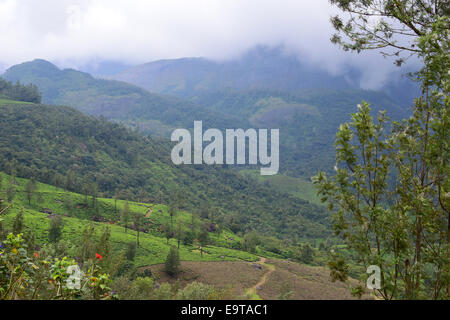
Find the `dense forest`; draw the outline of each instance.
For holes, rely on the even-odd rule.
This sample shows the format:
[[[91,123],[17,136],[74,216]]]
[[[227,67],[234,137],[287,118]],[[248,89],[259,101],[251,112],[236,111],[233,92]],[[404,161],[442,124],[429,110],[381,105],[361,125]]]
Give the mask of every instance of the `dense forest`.
[[[37,86],[33,84],[23,85],[18,82],[14,85],[13,83],[0,78],[0,99],[8,99],[21,101],[35,103],[40,103],[42,98]]]
[[[123,199],[161,203],[177,202],[178,207],[193,210],[199,210],[204,207],[218,222],[223,223],[236,232],[256,230],[264,234],[295,238],[323,237],[326,233],[328,221],[328,214],[324,208],[280,192],[257,182],[253,179],[221,166],[175,166],[170,159],[171,142],[167,140],[141,136],[120,125],[84,115],[73,108],[31,104],[1,104],[0,109],[3,116],[0,120],[0,151],[3,155],[0,164],[0,169],[13,175],[29,178],[63,187],[68,190],[90,195],[98,193],[110,197],[116,196]]]

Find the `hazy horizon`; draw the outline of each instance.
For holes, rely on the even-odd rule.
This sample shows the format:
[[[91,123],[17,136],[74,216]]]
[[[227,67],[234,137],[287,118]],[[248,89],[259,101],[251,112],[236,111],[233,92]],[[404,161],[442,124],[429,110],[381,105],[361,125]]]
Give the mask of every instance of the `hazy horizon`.
[[[373,52],[358,55],[346,53],[329,41],[333,31],[328,18],[338,11],[325,0],[310,2],[283,0],[276,3],[272,1],[202,1],[198,0],[187,2],[172,0],[163,2],[134,1],[132,6],[123,1],[83,0],[74,5],[72,1],[64,0],[56,2],[47,0],[39,1],[0,0],[0,36],[7,45],[8,49],[0,52],[0,73],[13,65],[38,58],[47,60],[62,68],[72,68],[83,71],[93,70],[103,62],[133,66],[157,60],[190,57],[202,57],[216,61],[236,59],[255,46],[280,47],[288,54],[297,56],[302,61],[334,75],[342,74],[350,67],[356,67],[362,74],[361,88],[378,89],[398,70],[393,64],[387,63],[384,58]]]

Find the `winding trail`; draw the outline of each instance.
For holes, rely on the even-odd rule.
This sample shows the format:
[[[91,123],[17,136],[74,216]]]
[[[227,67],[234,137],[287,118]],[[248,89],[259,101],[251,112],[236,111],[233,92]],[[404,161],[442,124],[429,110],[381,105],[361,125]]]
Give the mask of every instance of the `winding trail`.
[[[266,258],[262,257],[260,257],[260,259],[259,263],[262,265],[266,266],[269,270],[263,274],[263,275],[257,284],[256,284],[252,287],[248,289],[247,288],[246,295],[248,296],[253,300],[259,300],[261,299],[258,294],[257,292],[258,288],[265,284],[266,281],[268,277],[276,268],[275,266],[270,264],[266,264]]]

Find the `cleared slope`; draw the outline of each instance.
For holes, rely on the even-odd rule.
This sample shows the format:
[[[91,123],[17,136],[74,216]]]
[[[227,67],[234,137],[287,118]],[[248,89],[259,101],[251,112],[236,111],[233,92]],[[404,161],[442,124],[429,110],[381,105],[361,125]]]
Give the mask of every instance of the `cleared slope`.
[[[37,183],[36,189],[33,193],[29,205],[25,191],[26,179],[16,178],[14,183],[16,194],[14,200],[4,216],[6,226],[9,230],[15,215],[21,210],[24,214],[24,223],[26,230],[30,230],[36,235],[36,244],[41,247],[48,242],[48,232],[51,220],[54,215],[62,216],[64,223],[62,239],[76,244],[85,226],[91,224],[95,226],[98,235],[106,227],[111,228],[111,238],[114,254],[117,255],[125,251],[129,242],[136,242],[137,233],[133,228],[133,221],[129,222],[129,227],[126,231],[121,222],[119,211],[125,206],[125,201],[119,199],[116,204],[114,199],[96,198],[96,208],[90,207],[91,197],[87,198],[88,208],[85,207],[86,200],[85,196],[71,192],[42,183]],[[130,212],[141,214],[144,216],[150,207],[155,213],[149,217],[145,217],[140,234],[140,246],[137,250],[135,262],[137,266],[145,266],[154,264],[163,263],[172,245],[176,245],[176,239],[171,239],[168,243],[162,230],[162,225],[169,222],[170,218],[167,206],[143,203],[129,202]],[[196,245],[180,245],[180,259],[190,261],[224,261],[235,260],[256,261],[258,257],[250,253],[232,249],[234,242],[239,242],[243,239],[224,228],[220,233],[214,232],[210,233],[211,244],[203,249],[208,253],[201,256]],[[191,213],[184,211],[178,211],[175,216],[175,222],[181,222],[185,232],[190,231]],[[6,198],[5,189],[11,182],[12,177],[0,172],[4,188],[0,188],[0,198]],[[207,220],[196,218],[196,228],[207,222]]]

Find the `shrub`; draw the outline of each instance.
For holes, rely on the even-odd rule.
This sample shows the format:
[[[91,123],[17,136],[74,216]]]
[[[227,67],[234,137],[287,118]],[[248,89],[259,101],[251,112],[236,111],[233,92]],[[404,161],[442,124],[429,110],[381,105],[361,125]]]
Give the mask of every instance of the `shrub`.
[[[176,275],[179,271],[179,267],[180,263],[178,250],[174,247],[172,246],[168,255],[165,262],[165,269],[166,273],[172,276]]]
[[[184,289],[179,291],[176,297],[179,300],[213,300],[220,299],[221,293],[215,288],[213,286],[197,282],[194,282],[187,285]]]

